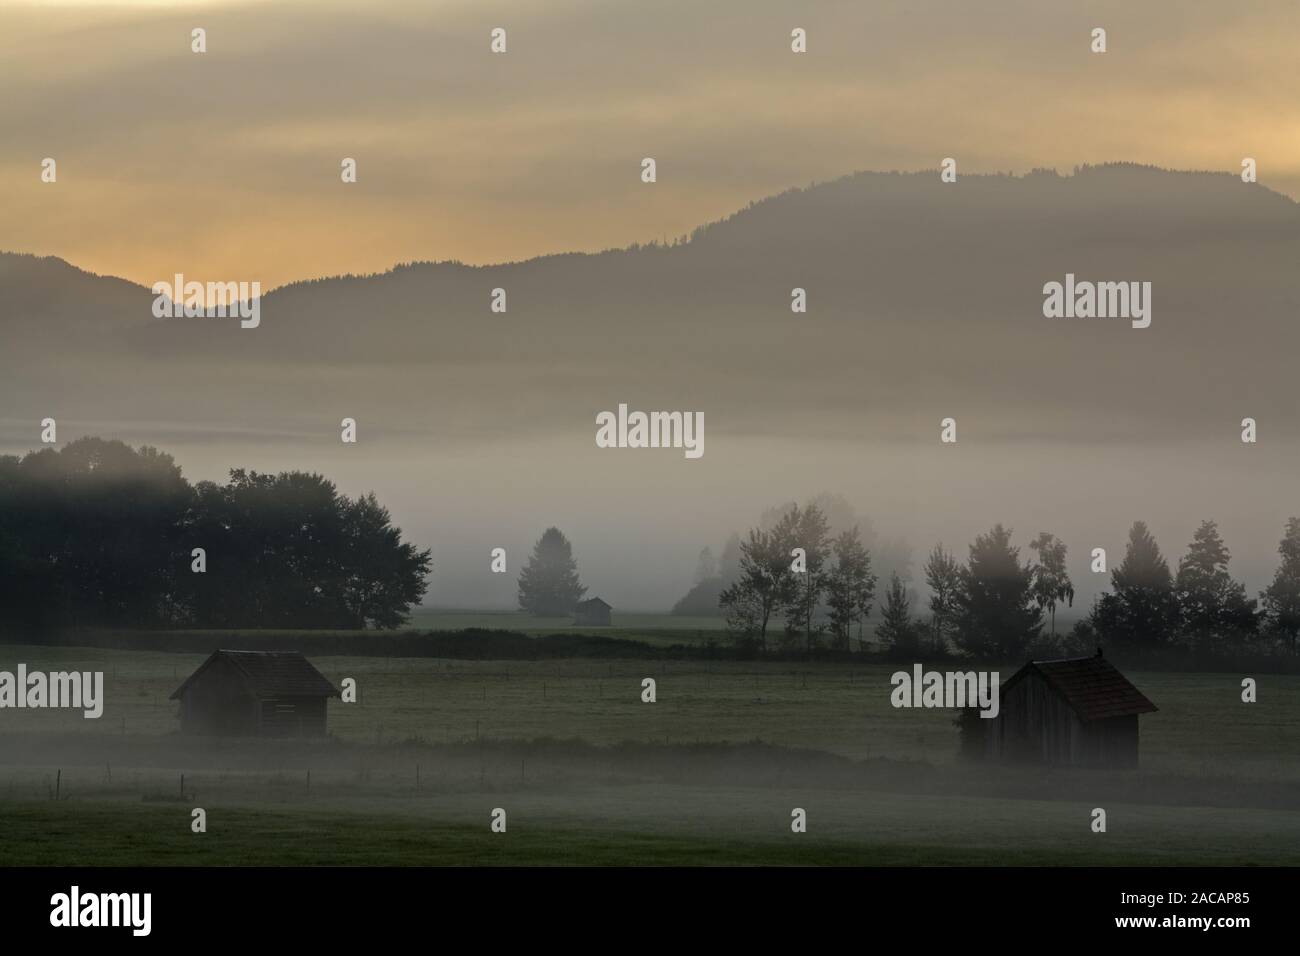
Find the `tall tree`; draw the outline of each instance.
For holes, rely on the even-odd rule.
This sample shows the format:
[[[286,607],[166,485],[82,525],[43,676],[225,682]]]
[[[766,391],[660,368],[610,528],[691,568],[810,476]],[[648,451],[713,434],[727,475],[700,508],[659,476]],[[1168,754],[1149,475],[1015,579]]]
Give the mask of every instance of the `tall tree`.
[[[905,587],[897,573],[892,573],[882,612],[882,619],[874,630],[881,643],[891,655],[896,657],[915,656],[920,652],[918,629],[911,616],[911,604]]]
[[[758,527],[750,530],[746,541],[741,542],[739,572],[737,579],[721,593],[719,601],[733,634],[744,640],[755,640],[763,651],[767,649],[766,633],[773,614],[788,603],[794,592],[795,583],[791,569],[791,552],[798,520],[795,512],[786,512],[769,531]]]
[[[837,535],[832,544],[834,564],[827,577],[827,605],[829,609],[829,621],[835,648],[843,650],[850,649],[852,628],[871,612],[877,578],[872,572],[870,554],[862,544],[857,525]]]
[[[770,610],[759,591],[742,577],[722,591],[718,599],[719,607],[723,615],[730,638],[738,645],[756,646],[761,650],[766,650],[766,628]]]
[[[826,559],[829,553],[829,526],[821,510],[814,504],[801,510],[796,506],[790,513],[792,527],[791,550],[798,548],[804,551],[803,570],[795,570],[785,606],[787,633],[794,635],[803,632],[805,651],[811,651],[815,638],[820,634],[821,626],[815,624],[815,616],[827,583]]]
[[[1136,647],[1155,647],[1167,645],[1175,636],[1178,622],[1178,610],[1169,566],[1145,522],[1135,521],[1131,529],[1124,559],[1121,565],[1112,571],[1112,592],[1099,597],[1092,614],[1092,625],[1103,640]]]
[[[294,472],[271,475],[236,468],[225,485],[201,481],[185,529],[185,540],[206,550],[207,573],[182,575],[182,592],[192,625],[212,627],[323,628],[399,627],[426,590],[431,554],[401,541],[401,533],[371,493],[354,500],[338,493],[334,484],[320,475]]]
[[[1215,521],[1205,520],[1196,530],[1186,555],[1181,559],[1175,583],[1175,593],[1181,622],[1186,638],[1194,644],[1224,644],[1256,635],[1258,628],[1257,601],[1247,598],[1244,585],[1231,579],[1227,569],[1231,554],[1219,533]]]
[[[570,614],[587,589],[581,585],[570,541],[557,527],[549,527],[536,543],[532,553],[518,580],[518,599],[520,608],[538,616],[555,617]]]
[[[971,546],[969,563],[963,570],[959,599],[957,642],[968,654],[986,656],[1005,661],[1022,659],[1030,644],[1039,636],[1042,612],[1035,604],[1032,589],[1032,568],[1019,562],[1019,549],[1010,545],[1011,531],[998,523],[987,533],[979,536]]]
[[[1066,564],[1067,546],[1049,532],[1040,532],[1039,536],[1030,544],[1030,548],[1037,553],[1038,560],[1033,569],[1033,594],[1038,607],[1049,612],[1051,624],[1050,633],[1055,639],[1055,611],[1058,603],[1065,602],[1072,607],[1074,592]]]
[[[343,499],[342,537],[345,543],[346,557],[342,579],[342,601],[348,615],[365,626],[379,628],[397,628],[406,621],[411,607],[417,603],[428,589],[426,579],[431,567],[430,550],[418,551],[414,545],[401,541],[401,530],[392,524],[389,511],[379,504],[374,494],[370,493],[353,500]]]
[[[1293,517],[1288,520],[1284,534],[1278,549],[1281,556],[1281,562],[1269,587],[1261,593],[1261,599],[1270,629],[1285,640],[1294,654],[1297,648],[1297,637],[1300,633],[1300,518]]]
[[[181,571],[181,529],[194,492],[171,457],[147,446],[135,450],[121,442],[85,436],[56,450],[48,447],[19,458],[7,457],[0,473],[0,617],[38,630],[81,625],[149,627],[172,623],[176,614],[176,590]]]
[[[958,612],[962,577],[960,566],[953,555],[943,549],[942,544],[937,544],[932,551],[924,568],[925,580],[931,592],[929,603],[932,619],[931,633],[935,651],[942,654],[947,652],[949,638],[953,633]]]

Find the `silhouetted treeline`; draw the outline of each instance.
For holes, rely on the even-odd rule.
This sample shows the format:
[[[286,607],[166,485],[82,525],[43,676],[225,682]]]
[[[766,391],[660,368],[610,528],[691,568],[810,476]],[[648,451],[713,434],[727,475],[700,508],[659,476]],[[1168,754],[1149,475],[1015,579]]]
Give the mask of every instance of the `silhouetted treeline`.
[[[1023,562],[1009,530],[998,524],[971,543],[965,564],[937,545],[923,568],[929,592],[928,616],[913,613],[914,599],[896,572],[885,590],[875,633],[878,643],[893,656],[910,659],[959,653],[969,657],[1005,661],[1091,653],[1099,643],[1129,653],[1173,651],[1205,657],[1247,652],[1296,652],[1300,626],[1300,518],[1290,518],[1278,549],[1282,559],[1271,584],[1255,599],[1227,572],[1230,554],[1213,521],[1202,522],[1174,572],[1143,522],[1134,523],[1122,563],[1111,571],[1112,591],[1100,596],[1089,615],[1063,636],[1056,632],[1056,607],[1073,603],[1074,588],[1066,566],[1067,546],[1048,531],[1041,533],[1029,544],[1035,559]],[[876,579],[871,570],[871,556],[849,532],[832,542],[816,505],[801,510],[795,507],[772,529],[754,528],[740,545],[740,568],[736,582],[718,598],[734,641],[767,650],[772,621],[783,620],[785,627],[777,648],[799,644],[810,651],[824,644],[847,651],[856,626],[859,648],[866,649],[861,623],[872,610]],[[1091,557],[1096,571],[1104,557]]]
[[[809,498],[801,510],[796,501],[787,501],[765,509],[760,517],[756,532],[772,534],[794,511],[817,516],[814,520],[825,525],[824,531],[828,545],[845,532],[855,532],[857,542],[869,556],[870,566],[867,572],[884,583],[896,573],[904,583],[911,579],[913,559],[911,546],[902,537],[881,537],[869,515],[859,513],[843,495],[824,492]],[[726,541],[718,558],[709,546],[701,550],[691,590],[674,604],[673,615],[726,617],[727,608],[719,604],[722,592],[734,585],[741,578],[742,540],[740,534],[732,533]],[[815,546],[812,556],[815,563],[819,560]],[[849,613],[849,607],[841,607],[842,614]]]
[[[771,528],[753,528],[739,547],[739,564],[735,581],[721,592],[719,600],[729,627],[740,643],[753,644],[763,651],[801,646],[809,653],[829,635],[831,648],[848,651],[854,631],[871,611],[877,578],[867,548],[862,544],[860,528],[855,524],[832,537],[831,527],[818,503],[801,508],[796,503],[789,506]],[[777,619],[784,622],[784,632],[773,642],[768,634]]]
[[[1269,586],[1256,599],[1248,597],[1244,585],[1232,579],[1227,569],[1230,555],[1214,521],[1202,521],[1174,572],[1143,521],[1132,525],[1124,561],[1111,572],[1112,592],[1101,595],[1088,618],[1078,623],[1070,635],[1074,643],[1088,643],[1095,636],[1121,646],[1147,650],[1178,647],[1194,651],[1215,652],[1275,645],[1295,654],[1300,627],[1300,518],[1289,518],[1278,550],[1282,559]]]
[[[296,472],[268,475],[236,469],[225,484],[204,481],[192,486],[170,456],[148,447],[133,449],[120,442],[87,437],[58,449],[46,448],[21,457],[0,456],[0,624],[39,631],[68,627],[334,628],[398,627],[426,591],[431,556],[406,542],[372,494],[350,500],[320,475]]]

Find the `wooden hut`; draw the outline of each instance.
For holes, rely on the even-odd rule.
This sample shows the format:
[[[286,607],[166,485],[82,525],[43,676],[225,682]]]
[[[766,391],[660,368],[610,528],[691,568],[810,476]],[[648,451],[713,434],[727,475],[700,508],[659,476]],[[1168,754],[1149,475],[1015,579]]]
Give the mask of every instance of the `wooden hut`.
[[[1028,662],[1001,686],[999,716],[987,721],[987,754],[993,758],[1063,765],[1130,768],[1138,766],[1139,736],[1138,716],[1158,709],[1098,651],[1095,657]]]
[[[326,731],[326,705],[329,698],[339,696],[339,692],[300,652],[217,650],[169,697],[180,702],[181,730],[187,734],[246,736],[323,736]]]
[[[575,617],[574,624],[582,626],[610,626],[612,606],[597,597],[576,604],[574,613]]]

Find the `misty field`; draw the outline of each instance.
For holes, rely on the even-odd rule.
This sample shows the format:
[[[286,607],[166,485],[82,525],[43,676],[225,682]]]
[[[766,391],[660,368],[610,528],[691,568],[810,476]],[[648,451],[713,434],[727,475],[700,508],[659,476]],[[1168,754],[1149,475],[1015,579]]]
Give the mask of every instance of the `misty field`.
[[[1142,718],[1141,769],[1132,773],[998,768],[957,760],[957,732],[949,711],[896,709],[889,704],[891,666],[828,663],[589,661],[521,662],[319,656],[313,663],[335,683],[351,676],[360,690],[357,704],[330,703],[328,741],[186,739],[168,696],[204,658],[200,655],[10,645],[0,647],[0,668],[104,670],[105,716],[94,722],[72,712],[0,710],[0,855],[13,862],[426,863],[1051,863],[1300,863],[1300,676],[1259,675],[1259,703],[1240,703],[1240,674],[1133,673],[1128,675],[1161,709]],[[209,833],[189,833],[189,809],[197,805],[209,811]],[[488,813],[497,806],[509,812],[508,834],[491,834]],[[1099,805],[1109,813],[1107,834],[1089,832],[1089,811]],[[795,836],[788,825],[794,806],[808,810],[809,833]],[[658,702],[641,702],[641,681],[655,679]]]
[[[596,745],[636,741],[660,743],[751,742],[815,749],[858,759],[878,757],[946,763],[956,758],[957,736],[949,710],[895,709],[889,703],[891,665],[867,664],[704,661],[487,661],[321,656],[313,664],[336,685],[349,676],[358,682],[357,704],[330,703],[329,731],[341,740],[362,743],[455,743],[484,739],[577,738]],[[1127,675],[1161,710],[1141,720],[1142,770],[1300,781],[1300,676],[1258,674],[1259,702],[1250,706],[1240,702],[1240,674],[1136,672]],[[74,711],[0,711],[0,734],[57,732],[93,735],[164,735],[178,732],[177,705],[168,698],[205,656],[80,648],[0,645],[0,667],[11,668],[21,660],[31,669],[104,670],[106,686],[105,716],[92,722]],[[641,703],[641,681],[648,676],[656,680],[657,704]],[[1003,680],[1016,668],[1003,667]]]
[[[452,631],[470,628],[503,629],[536,635],[576,633],[633,639],[656,645],[699,644],[714,641],[726,645],[726,620],[718,616],[696,616],[654,612],[624,611],[615,607],[612,613],[612,627],[576,626],[570,617],[544,617],[513,610],[462,610],[420,607],[410,613],[409,628],[422,631]],[[1057,630],[1063,634],[1084,615],[1079,608],[1062,607],[1057,610]],[[862,636],[869,646],[876,643],[874,628],[880,618],[877,610],[865,620]],[[853,648],[859,648],[859,635],[854,635]]]
[[[208,833],[190,833],[190,803],[163,804],[106,800],[1,803],[0,856],[9,865],[812,865],[1295,865],[1300,859],[1300,826],[1293,811],[1246,811],[1114,804],[1108,808],[1113,821],[1104,836],[1088,831],[1088,803],[919,797],[791,787],[769,790],[652,785],[635,789],[608,787],[577,791],[518,790],[344,802],[303,800],[293,805],[202,799],[208,813]],[[796,836],[789,828],[790,807],[807,808],[809,832]],[[496,806],[508,810],[506,833],[490,833],[489,814]]]
[[[721,617],[691,616],[649,612],[627,612],[614,609],[612,626],[603,627],[573,625],[571,617],[542,617],[519,611],[488,611],[417,608],[410,616],[409,625],[413,630],[454,631],[470,628],[503,629],[537,636],[553,634],[583,634],[636,640],[658,646],[705,644],[710,641],[726,643],[725,622]]]
[[[507,629],[531,634],[566,632],[603,633],[636,631],[639,636],[646,631],[690,631],[723,632],[726,626],[723,617],[678,615],[656,612],[629,612],[616,609],[613,613],[613,627],[582,627],[573,625],[571,617],[539,616],[516,610],[461,610],[423,607],[412,610],[409,625],[415,629],[458,630],[472,627]]]

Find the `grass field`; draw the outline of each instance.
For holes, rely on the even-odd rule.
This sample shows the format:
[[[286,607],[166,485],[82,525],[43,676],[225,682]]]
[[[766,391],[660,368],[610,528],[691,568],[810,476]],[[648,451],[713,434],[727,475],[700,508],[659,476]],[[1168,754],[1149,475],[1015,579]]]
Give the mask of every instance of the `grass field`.
[[[179,735],[175,704],[166,698],[203,659],[198,655],[0,645],[0,668],[103,670],[106,682],[105,716],[96,722],[67,711],[0,710],[0,859],[15,862],[182,862],[453,863],[675,862],[680,863],[1115,863],[1300,863],[1300,677],[1259,675],[1259,703],[1240,703],[1240,674],[1135,673],[1128,675],[1161,709],[1142,718],[1142,768],[1132,773],[1005,771],[956,761],[957,737],[947,710],[896,710],[888,704],[890,666],[824,663],[588,661],[520,662],[324,657],[314,662],[331,680],[357,679],[358,704],[330,703],[330,741],[196,740]],[[499,805],[511,816],[508,834],[490,834],[487,814]],[[1090,833],[1088,812],[1096,805],[1108,809],[1109,833]],[[208,809],[209,833],[189,833],[190,806]],[[790,809],[808,809],[809,834],[790,834]],[[656,679],[658,702],[641,703],[641,680]]]
[[[1215,809],[1112,805],[1107,834],[1090,832],[1088,803],[977,800],[789,789],[769,790],[652,786],[629,792],[446,794],[345,805],[207,804],[208,833],[190,831],[190,806],[79,800],[1,804],[0,857],[8,865],[520,865],[546,864],[689,865],[1295,865],[1300,859],[1300,833],[1294,813],[1254,811],[1234,818]],[[788,824],[793,806],[808,810],[808,833],[793,834]],[[488,821],[496,806],[507,810],[507,832],[492,833]],[[1230,825],[1232,839],[1214,838]]]
[[[541,617],[518,611],[484,611],[426,608],[417,608],[410,617],[410,626],[417,629],[446,630],[459,630],[472,627],[507,629],[531,634],[560,632],[638,634],[650,631],[697,631],[720,632],[725,630],[725,619],[714,616],[682,616],[653,612],[612,612],[612,627],[574,627],[571,617]]]
[[[470,628],[501,629],[521,632],[534,636],[561,633],[575,633],[636,640],[657,646],[670,646],[676,644],[703,644],[709,641],[725,642],[725,620],[719,617],[679,616],[663,613],[614,611],[611,627],[581,627],[573,625],[571,617],[540,617],[517,611],[467,611],[421,608],[412,613],[408,626],[417,630],[452,631]]]
[[[821,750],[854,758],[887,757],[945,763],[955,757],[957,738],[949,711],[894,709],[889,704],[891,666],[822,663],[566,661],[546,662],[322,657],[314,663],[336,684],[347,676],[356,679],[360,696],[356,705],[330,704],[330,731],[344,741],[449,743],[478,739],[580,738],[592,743],[750,741]],[[1151,771],[1300,781],[1300,676],[1259,675],[1259,703],[1240,703],[1240,674],[1135,673],[1128,675],[1161,710],[1142,718],[1142,766]],[[204,658],[198,655],[0,645],[0,668],[24,661],[30,669],[104,670],[106,677],[105,717],[93,722],[69,711],[8,711],[0,715],[0,734],[46,732],[153,736],[177,732],[176,703],[167,698]],[[658,703],[641,703],[641,680],[656,679]]]
[[[615,640],[633,640],[656,647],[726,645],[728,641],[724,620],[712,617],[682,617],[660,613],[617,614],[613,627],[581,627],[573,625],[571,617],[543,617],[508,611],[460,611],[421,609],[415,611],[397,633],[451,633],[473,628],[508,631],[533,637],[576,634]],[[240,639],[273,640],[291,648],[298,640],[324,637],[355,638],[371,641],[382,638],[376,631],[350,630],[313,631],[262,629],[247,631],[216,631],[189,629],[181,632],[150,632],[164,639],[172,637],[227,639],[237,643]],[[130,646],[139,633],[127,630],[99,629],[84,632],[89,639],[79,641],[76,636],[61,643],[113,646],[115,638],[122,638],[122,646]]]

